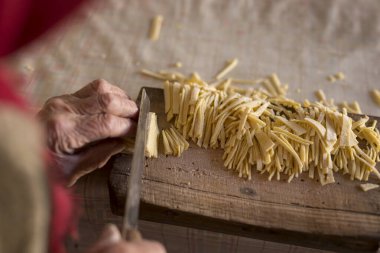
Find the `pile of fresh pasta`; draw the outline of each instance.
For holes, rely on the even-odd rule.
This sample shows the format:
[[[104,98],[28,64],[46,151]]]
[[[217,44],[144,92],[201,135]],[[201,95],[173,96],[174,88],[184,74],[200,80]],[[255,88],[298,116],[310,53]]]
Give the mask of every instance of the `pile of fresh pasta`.
[[[192,140],[198,147],[224,150],[223,159],[225,167],[236,172],[240,177],[251,179],[253,171],[267,174],[269,180],[287,178],[288,182],[306,172],[311,179],[317,177],[322,185],[335,182],[333,174],[338,172],[350,175],[351,180],[367,181],[372,173],[380,180],[380,174],[375,167],[380,158],[380,135],[375,122],[370,122],[368,117],[355,121],[347,115],[346,108],[339,112],[334,103],[323,98],[317,102],[304,101],[300,103],[286,97],[288,86],[281,83],[276,74],[259,80],[241,80],[224,78],[233,62],[231,61],[227,67],[218,74],[216,82],[208,84],[195,73],[188,77],[176,72],[151,72],[143,69],[143,74],[164,80],[165,111],[168,121],[172,123],[176,129],[163,130],[164,153],[178,156],[189,147],[186,140]],[[238,82],[243,83],[261,84],[262,87],[254,89],[243,89],[236,86]]]

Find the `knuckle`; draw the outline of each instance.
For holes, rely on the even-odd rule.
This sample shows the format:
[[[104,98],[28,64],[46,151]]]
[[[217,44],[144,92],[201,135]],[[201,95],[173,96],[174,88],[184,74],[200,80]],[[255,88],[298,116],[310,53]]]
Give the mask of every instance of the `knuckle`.
[[[136,103],[133,101],[129,100],[128,103],[129,108],[134,112],[137,112],[138,111],[138,107]]]
[[[100,94],[99,99],[100,107],[104,109],[107,113],[114,105],[114,104],[116,100],[114,95],[110,93],[106,93],[101,95]]]
[[[64,152],[68,151],[67,145],[64,145],[66,140],[65,135],[65,126],[67,119],[62,115],[56,115],[54,116],[49,118],[47,122],[47,130],[48,144],[50,148],[51,149],[57,152],[63,151]]]
[[[104,79],[97,79],[92,82],[92,86],[94,89],[96,91],[102,93],[100,92],[105,92],[109,89],[110,83],[108,82]]]
[[[49,125],[50,129],[56,132],[63,128],[64,123],[65,119],[62,115],[55,115],[51,117],[48,122],[48,127]]]
[[[50,115],[51,114],[56,114],[57,112],[61,113],[66,112],[73,112],[75,106],[74,106],[70,95],[61,95],[63,96],[54,97],[47,100],[42,109],[45,113],[46,114]]]
[[[45,107],[52,109],[57,109],[65,106],[65,101],[63,97],[53,97],[49,99],[48,99],[45,104]]]

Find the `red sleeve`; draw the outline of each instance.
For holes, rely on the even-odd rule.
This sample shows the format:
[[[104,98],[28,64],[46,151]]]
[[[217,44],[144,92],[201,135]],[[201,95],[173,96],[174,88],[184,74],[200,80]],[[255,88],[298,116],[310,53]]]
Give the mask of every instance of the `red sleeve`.
[[[45,32],[70,12],[82,3],[85,0],[0,0],[0,32],[1,36],[0,43],[0,59],[27,44]],[[65,251],[62,243],[64,238],[70,231],[73,227],[73,201],[66,187],[49,171],[47,171],[49,181],[52,212],[50,224],[49,252],[61,253]],[[7,71],[0,64],[0,105],[6,103],[24,111],[28,111],[27,102],[15,92],[15,88],[22,82]],[[45,156],[47,165],[47,160]]]
[[[59,253],[63,253],[64,251],[63,243],[64,239],[68,234],[73,233],[74,229],[75,219],[77,215],[73,215],[74,207],[73,199],[70,195],[70,191],[66,188],[62,180],[59,179],[57,171],[46,170],[48,177],[50,188],[50,205],[52,210],[50,224],[50,232],[49,241],[45,243],[49,244],[49,252]],[[0,68],[0,106],[6,104],[25,112],[27,116],[33,114],[28,109],[28,103],[12,89],[17,83],[19,79],[3,68]],[[40,158],[45,159],[46,165],[50,164],[48,155]],[[49,166],[45,167],[49,169]]]
[[[0,45],[0,57],[11,53],[30,42],[42,34],[54,25],[65,16],[81,4],[85,0],[0,0],[0,32],[1,36]]]
[[[8,71],[3,67],[2,67],[0,63],[0,102],[10,104],[22,110],[28,110],[26,101],[20,96],[16,93],[14,91],[14,86],[10,85],[10,83],[17,83],[21,81],[17,76]]]

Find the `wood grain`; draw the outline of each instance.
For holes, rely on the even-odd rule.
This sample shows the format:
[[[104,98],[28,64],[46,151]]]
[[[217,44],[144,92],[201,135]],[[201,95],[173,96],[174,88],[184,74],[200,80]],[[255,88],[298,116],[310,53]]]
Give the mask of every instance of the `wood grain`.
[[[146,160],[141,198],[142,204],[142,215],[148,219],[176,224],[199,227],[221,232],[238,234],[255,238],[260,238],[283,242],[295,243],[299,245],[345,251],[375,251],[380,240],[380,190],[362,192],[358,187],[360,182],[349,180],[348,176],[336,174],[336,183],[322,187],[317,180],[312,180],[303,175],[288,184],[285,177],[278,181],[267,182],[267,176],[254,173],[252,182],[242,179],[223,167],[221,150],[207,150],[191,145],[190,149],[179,158],[160,155],[158,159]],[[118,157],[110,176],[110,189],[113,209],[115,213],[122,214],[120,207],[124,202],[128,172],[125,168],[127,157]],[[153,109],[158,114],[160,127],[168,127],[164,116],[162,89],[147,89]],[[158,214],[170,211],[177,213],[177,218],[164,218]],[[371,177],[370,182],[377,183]]]
[[[165,218],[165,223],[177,224],[177,217],[184,218],[176,212],[166,210],[148,209],[144,206],[144,213],[149,210],[152,217],[145,215],[141,217],[145,220],[139,220],[139,228],[145,239],[156,240],[162,243],[168,252],[173,253],[223,253],[227,252],[242,253],[249,252],[272,253],[332,253],[330,252],[307,248],[259,240],[227,234],[218,233],[167,224],[162,224]],[[75,197],[80,204],[83,211],[78,226],[79,241],[68,238],[66,242],[67,252],[72,253],[82,253],[97,240],[106,223],[113,223],[121,227],[122,225],[122,217],[115,215],[111,212],[108,187],[108,179],[110,170],[108,164],[104,168],[95,171],[81,178],[76,184]],[[146,220],[161,220],[161,223],[148,221]]]

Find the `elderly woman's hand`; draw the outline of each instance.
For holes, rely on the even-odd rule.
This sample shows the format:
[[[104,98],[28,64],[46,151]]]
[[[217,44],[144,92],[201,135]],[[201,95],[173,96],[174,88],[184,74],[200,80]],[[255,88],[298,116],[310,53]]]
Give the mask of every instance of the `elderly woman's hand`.
[[[48,100],[38,114],[39,117],[46,129],[48,146],[59,165],[67,176],[71,187],[80,177],[92,171],[105,165],[105,164],[111,156],[121,151],[124,147],[121,137],[134,134],[136,127],[136,120],[138,116],[138,107],[126,94],[123,90],[111,84],[104,80],[96,80],[73,94],[54,97]]]
[[[135,241],[131,242],[128,242],[122,239],[120,234],[116,226],[111,224],[108,224],[101,235],[97,242],[86,251],[86,253],[165,253],[166,251],[162,244],[154,241],[144,240]]]

